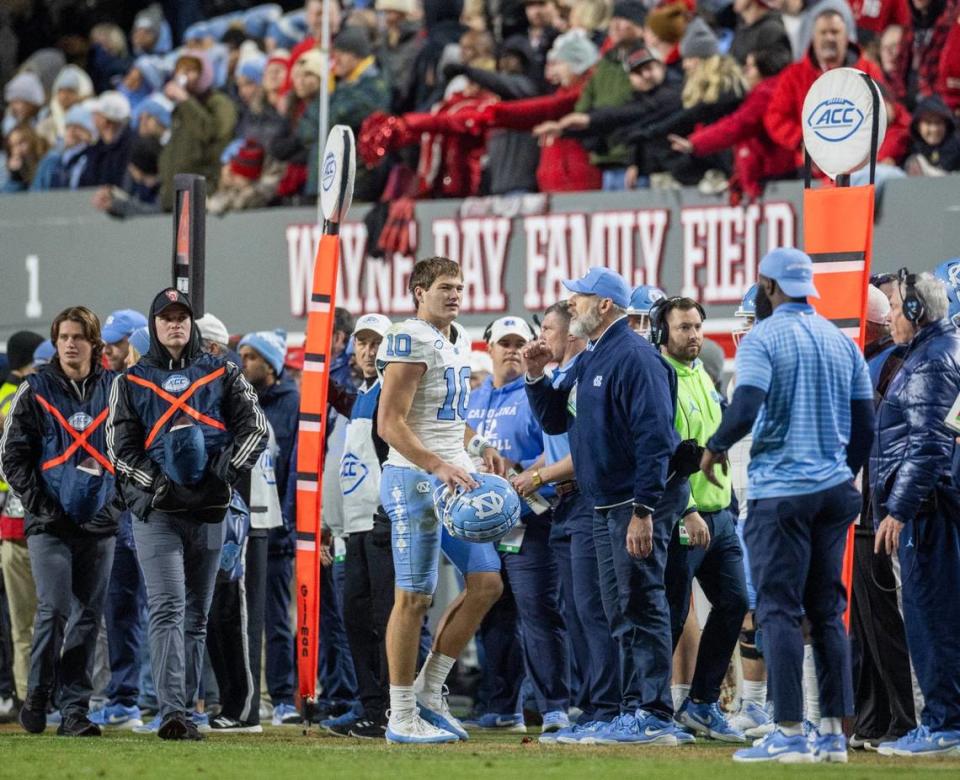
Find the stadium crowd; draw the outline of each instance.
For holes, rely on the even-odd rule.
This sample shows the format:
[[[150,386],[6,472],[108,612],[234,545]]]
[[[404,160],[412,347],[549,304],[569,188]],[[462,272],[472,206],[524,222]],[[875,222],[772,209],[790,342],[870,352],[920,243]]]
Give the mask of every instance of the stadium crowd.
[[[710,359],[701,304],[645,285],[631,291],[617,273],[601,267],[564,283],[572,298],[549,306],[534,326],[518,316],[499,317],[486,328],[484,351],[463,350],[459,324],[443,337],[436,312],[453,322],[462,288],[459,266],[441,257],[417,262],[409,284],[420,316],[403,322],[336,309],[330,359],[323,515],[319,698],[314,720],[334,736],[426,743],[468,739],[468,729],[522,731],[539,724],[541,743],[685,745],[703,738],[744,745],[736,760],[846,761],[848,746],[902,757],[960,751],[960,666],[956,651],[960,466],[954,443],[960,387],[960,258],[927,273],[874,276],[869,287],[865,353],[808,305],[817,295],[810,258],[795,249],[768,252],[738,312],[736,373],[730,378]],[[21,330],[7,341],[0,447],[0,717],[17,719],[26,731],[88,737],[123,728],[168,739],[202,739],[202,732],[261,733],[261,717],[280,727],[300,724],[291,596],[296,527],[299,378],[305,356],[278,330],[236,336],[212,313],[196,318],[188,298],[169,288],[153,298],[148,315],[122,308],[101,320],[81,305],[57,315],[49,337]],[[444,488],[470,476],[443,459],[466,463],[476,479],[504,470],[510,481],[474,504],[481,521],[512,501],[522,520],[494,542],[458,537]],[[462,590],[430,633],[425,615],[438,584],[437,558],[441,545]],[[849,525],[856,522],[850,642],[842,620],[848,599],[840,568]],[[412,395],[425,370],[437,372],[433,395]],[[432,443],[444,425],[453,431],[456,453]],[[462,367],[459,376],[438,357],[449,350]],[[447,685],[469,716],[453,716]],[[419,460],[397,467],[400,450]]]
[[[887,135],[879,154],[881,180],[904,175],[937,176],[960,169],[957,117],[960,102],[960,9],[956,0],[659,0],[355,0],[330,2],[329,123],[349,125],[358,137],[357,199],[382,204],[368,217],[373,227],[403,215],[409,199],[692,185],[704,191],[754,199],[772,179],[795,178],[802,164],[800,109],[806,90],[823,71],[847,65],[866,71],[881,85],[888,119]],[[240,3],[85,3],[80,13],[69,3],[21,3],[0,19],[0,31],[11,44],[0,67],[4,110],[0,191],[11,192],[95,187],[94,205],[118,217],[171,209],[173,174],[187,172],[206,175],[212,211],[310,202],[316,197],[320,115],[322,0],[308,0],[304,6]]]

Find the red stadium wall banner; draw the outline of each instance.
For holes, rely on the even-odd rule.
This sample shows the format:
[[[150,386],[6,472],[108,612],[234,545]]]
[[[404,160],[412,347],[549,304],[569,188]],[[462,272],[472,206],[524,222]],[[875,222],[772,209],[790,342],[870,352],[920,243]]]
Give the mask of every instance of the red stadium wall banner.
[[[309,304],[301,392],[301,402],[298,433],[297,481],[296,562],[297,593],[296,598],[297,625],[296,644],[299,692],[303,701],[313,700],[316,694],[317,664],[319,637],[320,591],[321,478],[325,451],[326,434],[329,354],[334,322],[336,288],[340,249],[338,235],[324,234],[320,241],[315,262],[312,293]]]
[[[875,192],[873,184],[859,187],[844,187],[804,191],[804,248],[814,262],[815,284],[821,297],[813,302],[818,313],[829,319],[848,335],[863,349],[865,345],[865,324],[873,238]],[[855,527],[850,525],[843,564],[843,578],[848,596],[845,623],[849,631],[850,604],[851,600]]]

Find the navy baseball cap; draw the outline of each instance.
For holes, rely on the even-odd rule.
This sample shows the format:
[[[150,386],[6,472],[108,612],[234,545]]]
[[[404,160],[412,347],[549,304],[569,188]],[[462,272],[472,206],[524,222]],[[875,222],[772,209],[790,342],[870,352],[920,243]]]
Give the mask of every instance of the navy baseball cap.
[[[787,296],[794,297],[811,297],[820,298],[819,294],[813,282],[813,264],[811,259],[806,253],[794,248],[777,248],[767,253],[761,261],[759,268],[759,274],[775,281]]]
[[[135,310],[127,309],[113,312],[106,319],[102,332],[102,338],[105,343],[110,344],[116,343],[129,336],[136,330],[147,325],[147,319]]]
[[[564,287],[572,292],[587,295],[595,295],[601,298],[610,298],[614,304],[624,309],[628,307],[631,294],[631,289],[621,275],[606,267],[591,267],[583,278],[572,280],[564,280],[562,283]]]

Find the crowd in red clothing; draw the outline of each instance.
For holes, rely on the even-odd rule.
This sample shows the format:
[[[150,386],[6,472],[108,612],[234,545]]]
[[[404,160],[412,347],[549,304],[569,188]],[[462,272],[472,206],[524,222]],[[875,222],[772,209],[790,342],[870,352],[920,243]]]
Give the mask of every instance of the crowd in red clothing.
[[[356,199],[381,203],[370,219],[375,233],[409,213],[411,199],[696,186],[702,191],[756,199],[770,180],[796,178],[803,166],[801,108],[807,90],[824,71],[845,66],[861,69],[881,84],[888,129],[879,152],[879,177],[938,176],[960,170],[960,0],[333,0],[330,122],[349,124],[357,134],[360,157]],[[83,55],[46,48],[23,62],[4,87],[4,165],[0,165],[0,192],[114,184],[128,191],[124,212],[139,213],[168,208],[173,174],[191,171],[208,176],[212,210],[300,204],[316,198],[320,113],[322,1],[307,0],[301,9],[271,4],[230,12],[179,31],[166,23],[158,5],[135,12],[128,48],[121,27],[99,23],[87,32],[89,48]],[[183,59],[213,68],[207,91],[177,87]],[[43,51],[60,58],[47,77],[34,62]],[[119,206],[100,191],[93,201],[113,214]]]

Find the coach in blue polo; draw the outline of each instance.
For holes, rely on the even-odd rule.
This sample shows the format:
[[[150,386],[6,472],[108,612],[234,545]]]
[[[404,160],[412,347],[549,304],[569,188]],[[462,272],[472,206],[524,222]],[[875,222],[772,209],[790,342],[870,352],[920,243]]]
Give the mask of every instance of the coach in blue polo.
[[[609,723],[583,727],[579,741],[596,744],[622,743],[674,745],[694,738],[674,725],[670,685],[672,651],[669,612],[663,581],[669,538],[690,491],[685,477],[671,476],[671,459],[680,441],[674,427],[676,374],[652,345],[629,328],[626,313],[631,291],[622,277],[609,269],[594,267],[583,278],[563,282],[570,292],[571,334],[590,341],[568,377],[556,389],[544,377],[544,368],[553,355],[542,340],[526,347],[528,396],[544,430],[551,435],[569,431],[575,475],[581,490],[592,498],[595,509],[594,529],[604,608],[621,653],[622,695],[620,715]],[[576,382],[575,419],[568,414],[568,400]]]
[[[807,298],[818,297],[810,257],[796,249],[781,248],[769,252],[760,263],[756,307],[757,323],[741,343],[736,358],[737,390],[718,431],[708,442],[701,466],[708,479],[715,481],[714,467],[726,468],[726,451],[752,428],[753,440],[748,476],[750,500],[744,534],[757,591],[756,619],[762,629],[777,728],[755,746],[735,753],[735,761],[845,762],[848,754],[841,719],[853,711],[849,644],[842,620],[847,601],[841,575],[847,529],[860,510],[861,498],[852,481],[868,456],[873,434],[872,390],[867,366],[857,345],[829,321],[815,313]],[[809,741],[803,732],[802,643],[801,620],[804,613],[809,621],[818,674],[822,716],[817,740]]]

